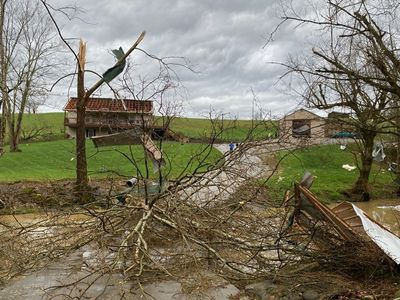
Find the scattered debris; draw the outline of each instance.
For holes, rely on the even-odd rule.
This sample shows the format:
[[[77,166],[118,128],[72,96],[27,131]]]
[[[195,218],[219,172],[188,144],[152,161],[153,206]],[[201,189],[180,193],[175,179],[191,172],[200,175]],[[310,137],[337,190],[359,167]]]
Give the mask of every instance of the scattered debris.
[[[149,155],[153,162],[154,171],[157,172],[165,163],[162,152],[159,150],[151,138],[149,134],[148,134],[138,127],[130,130],[126,130],[119,133],[112,134],[103,136],[94,136],[91,138],[96,148],[106,146],[121,145],[125,145],[142,144],[144,147],[147,155]]]
[[[103,75],[104,81],[107,83],[111,82],[114,78],[118,76],[124,69],[126,64],[126,60],[124,59],[119,63],[108,69],[106,71]],[[111,50],[111,51],[117,60],[117,61],[121,60],[124,56],[124,52],[121,46],[119,49],[115,49]]]
[[[342,168],[348,171],[352,171],[356,169],[356,166],[353,166],[348,164],[344,164],[343,166],[342,164]]]
[[[355,213],[362,222],[362,227],[366,234],[394,261],[400,266],[400,239],[382,225],[376,222],[367,216],[364,211],[357,207],[353,203],[351,205]]]
[[[141,144],[142,142],[141,137],[144,133],[142,129],[138,127],[130,130],[126,130],[118,133],[101,136],[95,136],[91,137],[92,140],[96,148],[100,147],[118,145],[124,145]]]
[[[329,243],[333,244],[340,240],[356,244],[361,242],[361,247],[368,249],[377,246],[389,258],[400,266],[400,238],[395,235],[382,225],[369,217],[359,208],[353,204],[348,202],[343,202],[331,209],[323,204],[305,187],[299,184],[295,184],[295,209],[291,217],[291,224],[295,223],[301,227],[311,231],[318,245],[323,246]],[[317,225],[320,223],[328,223],[334,232],[328,232],[326,228]]]
[[[395,173],[397,172],[397,167],[398,167],[397,163],[391,162],[389,165],[388,171]]]
[[[136,177],[132,177],[134,178],[129,179],[126,183],[128,187],[133,187],[137,185],[138,181]]]
[[[300,185],[306,187],[308,189],[310,188],[313,182],[314,178],[314,176],[309,172],[305,172],[301,180]]]
[[[347,145],[342,145],[344,144],[340,145],[340,150],[345,150],[347,147]]]
[[[375,144],[372,152],[372,156],[374,160],[378,162],[382,162],[384,160],[386,156],[384,152],[384,148],[382,143],[377,143],[379,144]]]

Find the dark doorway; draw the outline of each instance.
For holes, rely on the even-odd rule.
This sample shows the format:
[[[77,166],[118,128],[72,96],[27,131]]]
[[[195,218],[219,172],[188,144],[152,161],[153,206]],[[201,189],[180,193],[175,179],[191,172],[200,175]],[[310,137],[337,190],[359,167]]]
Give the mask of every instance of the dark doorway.
[[[311,120],[294,120],[292,126],[292,136],[295,137],[311,137]]]
[[[86,137],[88,138],[92,138],[90,137],[96,136],[96,130],[93,128],[89,128],[87,129],[86,130]]]

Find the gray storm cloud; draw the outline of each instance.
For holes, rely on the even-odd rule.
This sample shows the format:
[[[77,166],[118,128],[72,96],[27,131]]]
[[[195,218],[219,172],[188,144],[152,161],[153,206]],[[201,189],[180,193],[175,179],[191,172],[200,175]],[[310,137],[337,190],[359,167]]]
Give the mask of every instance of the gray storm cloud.
[[[282,30],[273,44],[263,47],[269,35],[279,22],[279,5],[273,1],[254,1],[233,0],[229,1],[201,0],[178,0],[174,1],[156,0],[129,1],[125,0],[86,0],[77,2],[86,12],[80,16],[85,22],[78,19],[68,22],[61,18],[63,34],[70,38],[83,38],[87,43],[87,59],[89,68],[101,73],[114,61],[109,53],[110,49],[121,46],[127,50],[143,29],[148,32],[140,47],[157,56],[181,56],[187,58],[195,67],[197,73],[176,69],[187,91],[184,101],[184,114],[194,117],[206,115],[210,108],[242,118],[251,118],[253,95],[250,90],[254,91],[263,109],[277,115],[290,111],[299,100],[284,93],[274,85],[285,70],[269,62],[285,61],[287,54],[302,47],[307,32],[289,29]],[[55,102],[50,107],[61,109],[67,95],[59,86]],[[133,61],[140,63],[138,56],[134,52]],[[149,72],[145,66],[137,72]],[[73,56],[70,60],[73,66]]]

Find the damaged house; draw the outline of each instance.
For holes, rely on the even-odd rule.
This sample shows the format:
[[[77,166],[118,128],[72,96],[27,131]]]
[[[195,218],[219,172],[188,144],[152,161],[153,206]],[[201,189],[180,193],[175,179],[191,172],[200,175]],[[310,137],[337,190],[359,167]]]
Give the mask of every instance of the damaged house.
[[[150,125],[153,118],[153,103],[149,100],[143,100],[123,99],[123,100],[108,98],[100,98],[90,97],[86,107],[86,115],[85,119],[86,129],[86,136],[89,137],[106,135],[123,131],[128,129],[148,127]],[[65,114],[64,124],[66,128],[66,132],[67,136],[73,138],[76,136],[77,118],[76,110],[77,98],[71,97],[64,108]]]

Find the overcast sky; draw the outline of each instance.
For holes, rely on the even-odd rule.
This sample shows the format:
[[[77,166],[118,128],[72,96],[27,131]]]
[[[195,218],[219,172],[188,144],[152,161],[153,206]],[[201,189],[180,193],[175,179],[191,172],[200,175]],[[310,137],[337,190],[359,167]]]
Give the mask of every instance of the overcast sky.
[[[103,73],[107,67],[114,63],[113,57],[109,54],[110,50],[122,46],[125,50],[129,48],[139,35],[141,31],[146,30],[146,35],[140,47],[147,51],[160,57],[167,56],[182,56],[190,60],[198,73],[194,74],[178,68],[176,69],[186,88],[187,93],[183,102],[185,116],[198,117],[207,115],[210,109],[243,119],[251,118],[253,102],[252,89],[257,97],[256,106],[261,106],[264,111],[271,111],[273,115],[280,115],[294,110],[300,99],[284,93],[284,86],[275,84],[284,71],[277,66],[269,63],[284,61],[288,55],[304,49],[305,32],[288,26],[280,31],[273,43],[263,48],[270,33],[280,21],[279,6],[275,0],[108,0],[84,0],[76,3],[86,11],[79,16],[86,21],[75,20],[71,22],[60,21],[64,36],[68,38],[83,38],[87,43],[87,68]],[[56,95],[44,110],[63,109],[66,86],[58,86]],[[106,88],[102,88],[103,96],[107,94]],[[69,57],[71,63],[73,66],[73,57]]]

